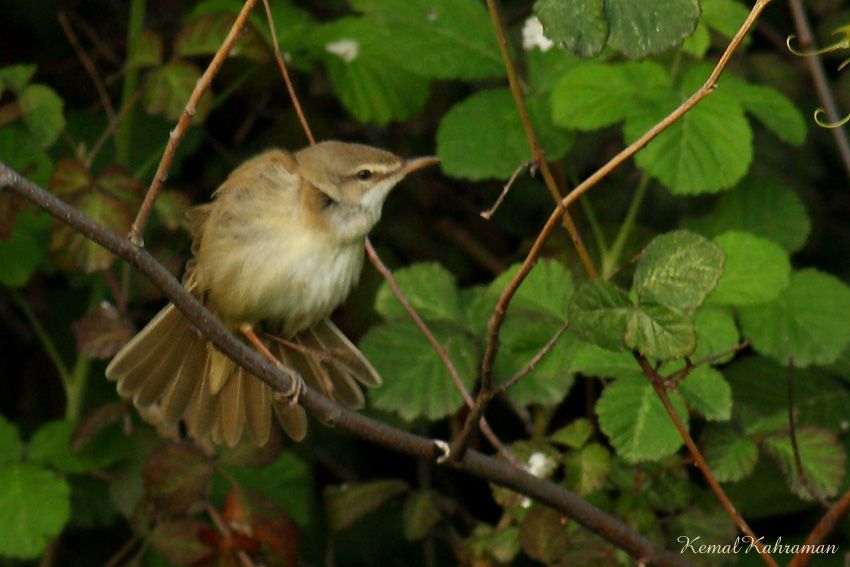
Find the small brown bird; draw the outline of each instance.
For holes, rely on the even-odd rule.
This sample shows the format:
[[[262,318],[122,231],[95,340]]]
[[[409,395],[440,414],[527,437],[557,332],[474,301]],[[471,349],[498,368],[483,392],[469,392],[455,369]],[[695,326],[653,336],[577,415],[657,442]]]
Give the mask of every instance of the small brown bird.
[[[293,154],[274,148],[241,164],[215,192],[213,202],[191,209],[194,259],[187,268],[186,287],[229,327],[250,335],[255,326],[263,330],[262,342],[284,366],[297,371],[311,387],[352,408],[361,408],[365,400],[358,383],[372,388],[382,384],[379,375],[359,351],[328,318],[357,283],[364,262],[364,239],[380,218],[382,206],[391,189],[408,174],[439,161],[433,157],[405,160],[387,151],[363,145],[329,141],[311,146]],[[238,366],[198,333],[171,303],[117,354],[106,370],[107,378],[116,381],[119,394],[168,427],[183,419],[191,436],[233,446],[239,442],[245,431],[256,445],[265,445],[270,438],[273,412],[289,436],[299,441],[306,435],[307,417],[302,407],[274,397],[270,387]]]

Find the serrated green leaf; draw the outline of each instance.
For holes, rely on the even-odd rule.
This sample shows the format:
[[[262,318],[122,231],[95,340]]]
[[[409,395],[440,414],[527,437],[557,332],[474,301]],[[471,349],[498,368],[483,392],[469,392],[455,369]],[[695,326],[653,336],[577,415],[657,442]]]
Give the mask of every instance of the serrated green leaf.
[[[404,534],[407,541],[422,541],[430,531],[440,520],[442,515],[437,505],[437,497],[435,493],[425,490],[419,490],[409,495],[404,505],[403,512]]]
[[[571,273],[560,262],[550,259],[539,260],[536,266],[529,274],[516,292],[508,310],[515,315],[523,314],[528,315],[540,314],[548,316],[552,321],[561,322],[566,321],[568,308],[575,289]],[[521,267],[518,263],[510,267],[501,274],[489,285],[486,293],[488,298],[493,300],[493,304]]]
[[[593,426],[589,420],[585,418],[579,418],[552,434],[549,438],[551,442],[565,445],[574,449],[580,449],[585,445],[594,431]]]
[[[791,100],[779,91],[772,87],[763,85],[753,85],[734,77],[730,77],[719,87],[726,90],[736,98],[747,112],[751,114],[780,139],[788,144],[799,146],[805,141],[807,130],[806,120]]]
[[[604,0],[539,0],[535,3],[534,11],[541,23],[547,37],[561,47],[586,58],[593,57],[600,53],[608,40],[608,23],[605,12]]]
[[[439,357],[414,324],[405,320],[373,327],[361,341],[360,348],[384,379],[383,386],[372,391],[369,396],[376,407],[395,412],[408,421],[421,417],[436,420],[457,411],[463,402],[461,395]],[[431,329],[437,339],[446,350],[467,388],[471,388],[474,381],[477,362],[476,347],[467,335],[432,324]]]
[[[393,274],[399,287],[408,299],[411,305],[424,320],[431,321],[460,322],[462,316],[459,291],[453,275],[440,264],[422,262],[397,270]],[[408,319],[409,315],[393,294],[388,282],[383,282],[378,291],[375,302],[375,310],[386,320]]]
[[[30,81],[34,75],[37,69],[36,65],[31,64],[29,65],[13,65],[0,68],[0,94],[2,94],[4,89],[8,89],[16,93],[23,89]]]
[[[28,281],[46,254],[50,237],[50,230],[51,220],[48,214],[33,211],[24,211],[17,216],[12,232],[8,239],[0,239],[0,283],[10,287],[21,287]]]
[[[752,131],[736,98],[721,89],[706,98],[649,143],[636,157],[636,163],[650,175],[658,180],[675,195],[687,195],[716,192],[732,187],[745,175],[753,158]],[[625,123],[624,134],[627,142],[632,142],[646,132],[679,105],[683,97],[670,91],[665,97],[660,91],[656,100],[633,107]]]
[[[678,390],[690,407],[710,421],[727,421],[731,418],[732,406],[732,394],[730,386],[719,371],[709,366],[700,366],[692,371],[679,386]]]
[[[701,440],[701,444],[704,456],[709,467],[719,482],[731,482],[738,481],[750,475],[755,468],[758,458],[758,448],[755,442],[737,432],[729,426],[713,426],[706,429]]]
[[[694,314],[694,322],[697,339],[697,346],[692,356],[694,361],[726,351],[739,343],[740,337],[732,311],[728,308],[712,307],[702,307]],[[735,356],[731,351],[728,355],[711,360],[712,365],[722,364],[729,361]]]
[[[605,349],[594,344],[582,343],[578,349],[571,364],[572,369],[587,376],[592,376],[610,378],[642,378],[644,374],[631,352],[623,350],[615,351]]]
[[[70,517],[70,488],[63,478],[52,472],[28,463],[0,465],[0,555],[21,559],[34,559],[38,557],[53,537],[59,534]]]
[[[568,487],[580,495],[585,496],[603,487],[606,481],[612,465],[610,451],[598,443],[591,443],[579,450],[568,453],[564,459],[565,475],[565,481]]]
[[[421,111],[429,95],[428,80],[414,74],[388,59],[383,52],[383,36],[374,23],[364,18],[342,18],[321,26],[314,33],[311,41],[319,50],[337,95],[342,103],[358,121],[381,124],[410,118]]]
[[[40,465],[53,467],[61,471],[69,473],[81,473],[97,468],[98,463],[92,459],[71,450],[70,446],[75,427],[75,423],[65,420],[58,420],[45,423],[35,432],[30,440],[27,454],[29,462]]]
[[[767,238],[781,245],[789,252],[795,252],[804,246],[810,230],[810,221],[803,203],[793,190],[786,186],[775,182],[748,179],[720,197],[709,214],[697,219],[687,219],[685,225],[690,228],[711,237],[733,230],[743,231]]]
[[[730,231],[714,238],[714,242],[721,248],[726,256],[726,261],[722,275],[708,301],[712,303],[730,305],[749,305],[773,300],[787,287],[791,269],[790,260],[786,251],[778,245],[765,238],[738,231]]]
[[[34,84],[26,87],[19,93],[18,100],[23,116],[23,120],[38,145],[42,148],[46,148],[52,145],[58,138],[65,126],[65,120],[63,112],[64,103],[54,90],[44,85]]]
[[[452,108],[442,117],[437,134],[437,150],[443,170],[449,175],[477,180],[489,178],[508,179],[519,165],[530,158],[530,151],[518,110],[509,89],[491,89],[477,92]],[[548,159],[555,160],[562,157],[572,143],[572,135],[554,127],[549,120],[549,100],[544,94],[526,101],[530,118]],[[489,140],[485,145],[481,140]]]
[[[392,479],[362,483],[338,485],[327,487],[324,492],[325,511],[330,529],[336,532],[341,531],[351,526],[363,517],[377,509],[390,499],[409,490],[408,486],[404,481]]]
[[[173,121],[178,119],[182,113],[197,82],[201,75],[199,68],[194,64],[181,60],[174,60],[164,65],[149,70],[143,78],[141,103],[146,112],[157,115],[163,115],[169,120]],[[207,90],[200,100],[196,109],[195,118],[196,122],[202,122],[211,107],[212,102],[211,91]]]
[[[684,357],[692,353],[696,345],[696,340],[694,326],[690,317],[683,313],[661,304],[645,302],[630,312],[626,321],[625,342],[630,349],[635,350],[648,357],[659,360],[666,360]]]
[[[552,121],[559,126],[584,130],[595,130],[622,121],[644,100],[652,101],[656,92],[666,92],[673,87],[667,70],[655,61],[612,64],[593,62],[582,63],[571,68],[561,77],[552,93]]]
[[[608,45],[630,58],[635,59],[664,51],[678,44],[694,31],[700,15],[700,8],[698,0],[605,0],[610,31],[608,41]]]
[[[828,364],[836,360],[850,342],[850,320],[847,316],[850,311],[850,287],[831,275],[812,269],[792,273],[789,284],[775,301],[741,308],[741,325],[744,336],[750,338],[755,350],[770,357],[784,365],[791,356],[796,367],[803,367],[813,364]]]
[[[632,288],[636,292],[639,304],[656,303],[677,311],[689,314],[702,304],[705,298],[715,287],[723,271],[724,261],[723,251],[717,245],[694,233],[680,230],[671,232],[655,237],[643,251],[637,265]]]
[[[160,35],[150,30],[144,30],[136,36],[135,40],[129,47],[127,58],[125,64],[125,68],[129,70],[161,65],[163,56],[163,42]]]
[[[36,142],[33,136],[22,123],[16,122],[0,127],[0,161],[24,175],[33,182],[43,186],[47,186],[53,169],[53,162],[47,154]]]
[[[393,61],[399,66],[421,76],[438,79],[460,79],[471,80],[498,77],[504,74],[503,65],[491,26],[491,22],[482,4],[476,0],[407,0],[401,3],[394,0],[374,0],[367,3],[359,3],[358,8],[367,11],[366,19],[377,34],[383,49],[383,59]]]
[[[596,412],[599,418],[599,426],[607,436],[619,455],[629,462],[654,461],[676,452],[683,442],[657,395],[647,380],[626,378],[617,380],[606,387],[596,404]],[[684,402],[678,393],[670,392],[669,397],[677,413],[687,426],[688,416]]]
[[[634,307],[624,292],[609,282],[602,280],[592,280],[581,285],[574,295],[569,307],[569,318],[571,330],[590,343],[612,350],[624,349],[625,341],[626,323]]]
[[[229,478],[235,479],[241,487],[254,490],[283,507],[286,511],[299,525],[304,526],[310,522],[312,479],[308,466],[297,456],[289,452],[283,452],[273,463],[260,467],[232,466],[224,466]]]
[[[805,427],[797,429],[796,434],[800,460],[804,474],[808,480],[807,484],[801,482],[795,460],[791,439],[787,434],[771,437],[765,440],[764,445],[765,451],[777,461],[792,492],[804,500],[811,500],[835,497],[839,493],[845,474],[846,453],[844,447],[832,432],[825,429]],[[814,495],[809,492],[810,487],[815,491]]]
[[[18,429],[15,425],[0,414],[0,466],[7,463],[13,463],[19,461],[23,454],[23,446]]]

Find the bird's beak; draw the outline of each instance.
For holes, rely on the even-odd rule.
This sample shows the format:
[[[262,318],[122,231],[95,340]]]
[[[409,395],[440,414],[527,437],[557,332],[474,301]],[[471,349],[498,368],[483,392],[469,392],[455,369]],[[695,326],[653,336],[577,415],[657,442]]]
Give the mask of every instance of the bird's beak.
[[[404,162],[401,169],[402,174],[405,176],[419,170],[436,164],[440,162],[439,156],[428,156],[409,159]]]

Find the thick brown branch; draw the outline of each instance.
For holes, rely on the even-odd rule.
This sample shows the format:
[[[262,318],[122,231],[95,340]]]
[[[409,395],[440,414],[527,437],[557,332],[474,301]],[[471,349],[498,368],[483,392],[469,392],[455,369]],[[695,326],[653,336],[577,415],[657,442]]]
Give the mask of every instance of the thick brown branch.
[[[0,162],[0,187],[6,186],[51,214],[84,236],[101,245],[139,270],[170,300],[199,331],[224,353],[279,392],[286,392],[291,382],[289,377],[234,335],[199,302],[160,264],[146,251],[129,240],[96,223],[60,199],[24,178]],[[692,565],[679,555],[660,548],[616,518],[602,511],[556,484],[539,478],[506,463],[470,450],[460,462],[450,464],[453,468],[510,489],[550,506],[575,520],[590,530],[644,562],[659,565],[683,566]],[[416,458],[433,460],[440,455],[434,441],[391,427],[343,407],[309,388],[301,394],[300,402],[314,415],[326,423],[335,424],[354,435]]]
[[[143,246],[143,232],[159,191],[167,178],[174,156],[177,147],[196,112],[197,106],[202,96],[206,91],[236,42],[257,0],[246,0],[242,9],[236,18],[228,34],[194,88],[176,126],[171,132],[167,145],[142,204],[133,223],[130,233],[130,241],[139,246]]]

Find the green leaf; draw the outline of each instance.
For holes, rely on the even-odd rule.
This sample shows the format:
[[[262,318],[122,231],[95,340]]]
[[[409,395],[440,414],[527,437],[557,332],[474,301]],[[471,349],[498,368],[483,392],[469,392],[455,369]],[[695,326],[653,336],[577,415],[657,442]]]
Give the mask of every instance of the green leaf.
[[[28,461],[36,464],[53,467],[61,471],[69,473],[83,473],[98,467],[98,463],[85,455],[74,452],[71,448],[72,437],[75,429],[75,423],[67,420],[58,420],[45,423],[33,434],[28,447]]]
[[[600,53],[608,40],[608,23],[605,11],[604,0],[538,0],[534,7],[534,11],[541,23],[547,37],[563,48],[573,52],[585,58],[594,57]]]
[[[21,122],[15,122],[0,128],[0,160],[32,181],[42,186],[47,186],[53,169],[53,162],[44,150],[39,146],[34,137]]]
[[[571,330],[590,343],[612,350],[622,349],[625,345],[624,339],[626,328],[626,323],[634,307],[624,292],[606,280],[594,280],[583,283],[577,290],[569,307],[569,317]]]
[[[780,139],[789,144],[796,146],[802,145],[805,140],[807,131],[806,120],[791,100],[775,88],[763,85],[753,85],[732,76],[719,87],[726,90],[736,98],[747,112],[751,114]]]
[[[297,456],[289,452],[283,452],[273,463],[260,467],[234,466],[224,466],[229,478],[235,479],[240,487],[252,489],[283,507],[286,511],[299,525],[304,526],[310,522],[312,479],[308,466]]]
[[[680,230],[667,233],[654,238],[642,253],[634,276],[633,289],[637,293],[638,302],[642,307],[647,303],[656,303],[684,313],[691,313],[702,304],[705,298],[715,287],[723,271],[724,261],[723,251],[717,245],[694,233]]]
[[[649,143],[636,157],[636,163],[650,175],[658,180],[674,194],[681,195],[712,193],[732,187],[746,174],[753,157],[752,132],[740,104],[735,97],[721,89],[706,98]],[[688,74],[684,82],[683,95],[671,91],[664,97],[660,91],[654,102],[646,101],[632,109],[625,123],[624,132],[627,141],[632,142],[641,136],[678,106],[685,97],[692,93],[686,87],[696,78],[703,82],[705,76]]]
[[[732,311],[728,308],[710,307],[704,307],[695,312],[694,319],[697,341],[697,346],[692,356],[695,361],[728,350],[739,343],[740,337]],[[712,366],[730,361],[734,356],[734,352],[711,361]]]
[[[504,69],[489,17],[481,3],[476,0],[407,0],[401,3],[394,0],[373,0],[369,2],[358,2],[357,8],[367,11],[368,26],[375,29],[383,49],[384,58],[393,60],[397,65],[421,76],[438,79],[457,79],[472,80],[504,76]]]
[[[534,34],[536,28],[534,21],[539,25],[539,21],[533,16],[527,19],[523,31],[523,46],[525,50],[525,58],[530,92],[538,94],[551,93],[559,80],[565,73],[581,63],[580,59],[576,56],[559,49],[545,48],[539,45],[540,41],[544,42],[549,41],[543,36],[538,36]],[[532,28],[527,31],[526,28]]]
[[[125,67],[127,70],[138,69],[146,67],[158,66],[162,64],[163,56],[163,42],[160,35],[150,30],[144,30],[136,36],[135,40],[129,47]]]
[[[494,560],[500,564],[510,563],[520,553],[520,528],[516,526],[510,526],[498,528],[494,528],[486,524],[478,524],[473,531],[472,535],[466,540],[466,544],[474,556],[488,562]]]
[[[787,287],[791,269],[790,260],[786,251],[778,245],[765,238],[738,231],[731,231],[714,238],[714,242],[721,248],[726,256],[726,261],[723,273],[715,289],[708,298],[710,303],[733,305],[749,305],[773,300]]]
[[[701,440],[702,450],[707,463],[719,482],[732,482],[740,480],[750,475],[755,468],[758,458],[758,448],[754,441],[742,435],[728,426],[713,426],[706,429]]]
[[[593,426],[589,420],[585,418],[579,418],[552,434],[550,437],[550,442],[561,444],[576,449],[582,448],[590,438],[593,433]]]
[[[164,115],[168,120],[175,121],[180,117],[196,84],[202,75],[199,68],[193,64],[182,60],[174,60],[164,65],[152,69],[145,75],[142,86],[141,104],[147,113],[158,115]],[[198,103],[194,120],[201,123],[212,106],[211,91],[207,90]]]
[[[52,539],[60,533],[70,517],[70,489],[66,481],[58,475],[35,465],[24,463],[0,465],[0,555],[20,559],[36,559]]]
[[[417,327],[411,322],[399,321],[373,327],[361,341],[360,348],[385,380],[383,386],[371,392],[370,397],[376,407],[396,412],[408,421],[421,417],[433,420],[441,418],[456,411],[463,403],[461,395],[443,363]],[[466,387],[471,389],[476,373],[477,357],[475,345],[468,336],[433,324],[430,329],[449,355]]]
[[[50,237],[51,218],[48,214],[32,211],[22,211],[17,217],[11,234],[8,239],[0,240],[0,283],[10,287],[20,287],[26,284],[46,254]]]
[[[509,306],[510,316],[537,316],[544,315],[554,322],[566,322],[568,309],[575,289],[571,273],[560,262],[550,259],[544,259],[539,261],[517,290]],[[497,277],[487,288],[486,297],[495,307],[496,299],[520,269],[520,264],[514,264]]]
[[[398,285],[413,307],[424,320],[431,321],[459,322],[463,317],[460,304],[460,295],[454,276],[440,264],[433,262],[422,262],[395,271],[394,276]],[[407,320],[409,316],[392,292],[388,282],[384,281],[378,291],[375,302],[375,309],[385,320]]]
[[[568,453],[564,460],[565,474],[565,481],[568,487],[580,495],[585,496],[600,489],[604,486],[612,466],[610,451],[598,443],[591,443],[579,450]]]
[[[567,556],[570,549],[570,538],[562,514],[554,509],[535,503],[525,515],[520,525],[520,543],[525,554],[534,559],[546,565],[552,565]]]
[[[443,516],[438,507],[436,494],[427,490],[420,490],[410,494],[404,505],[403,512],[404,536],[409,541],[422,541]]]
[[[489,178],[508,179],[519,165],[530,158],[530,151],[522,123],[513,98],[508,89],[491,89],[478,92],[452,107],[442,118],[437,133],[437,151],[442,161],[442,168],[449,175],[477,180]],[[526,100],[530,118],[548,159],[557,160],[567,151],[573,140],[572,135],[556,128],[551,124],[548,114],[549,102],[547,97],[543,95]]]
[[[684,357],[692,353],[696,345],[696,340],[693,322],[686,314],[661,304],[645,302],[630,312],[626,322],[625,342],[628,348],[635,350],[648,357],[660,360],[666,360]]]
[[[730,386],[719,371],[709,366],[700,366],[692,371],[678,387],[679,392],[690,407],[710,421],[727,421],[731,418],[732,406],[732,394]]]
[[[705,25],[700,21],[693,33],[682,44],[681,49],[683,52],[688,53],[699,59],[703,58],[711,45],[711,38],[710,33]]]
[[[15,424],[7,420],[4,416],[0,415],[0,466],[7,463],[13,463],[19,461],[23,454],[23,446],[18,429]]]
[[[16,93],[22,90],[31,80],[37,69],[36,65],[33,64],[29,65],[13,65],[0,68],[0,94],[2,94],[4,89],[8,89]]]
[[[789,252],[794,252],[803,247],[810,231],[810,221],[803,203],[793,190],[786,186],[772,181],[762,181],[749,178],[729,192],[722,194],[710,213],[698,219],[687,219],[685,223],[687,227],[712,237],[731,230],[738,230],[764,237],[783,246]]]
[[[383,37],[372,21],[362,18],[343,18],[321,26],[310,41],[318,47],[337,95],[344,106],[359,121],[382,125],[392,121],[404,120],[413,117],[423,109],[429,95],[428,80],[417,76],[389,60],[382,50]]]
[[[700,15],[700,8],[698,0],[605,0],[607,17],[610,29],[608,43],[611,47],[630,58],[635,59],[664,51],[678,44],[694,31]]]
[[[335,532],[341,531],[351,526],[368,514],[374,511],[390,499],[409,490],[408,484],[400,480],[392,479],[372,482],[329,486],[324,490],[324,497],[325,511],[330,529]]]
[[[699,22],[718,32],[727,39],[731,39],[738,30],[750,12],[747,7],[737,0],[701,0],[702,15]]]
[[[270,6],[278,40],[281,50],[289,53],[310,43],[316,30],[315,21],[309,12],[295,5],[289,0],[283,0],[270,3]],[[249,20],[253,23],[254,27],[265,40],[268,45],[272,45],[271,35],[264,10],[257,10],[251,13]],[[237,2],[235,12],[241,10],[243,3]]]
[[[573,359],[571,366],[574,371],[589,376],[617,378],[643,378],[644,374],[632,353],[622,350],[617,351],[607,350],[593,344],[582,343]]]
[[[560,45],[585,57],[597,56],[606,44],[627,56],[634,59],[661,52],[677,44],[693,32],[699,18],[700,10],[697,0],[538,0],[535,10],[548,36]]]
[[[786,482],[793,493],[807,501],[837,496],[844,480],[846,456],[844,447],[834,434],[826,429],[806,427],[797,429],[797,443],[803,472],[808,480],[808,485],[801,482],[795,461],[791,439],[787,434],[768,438],[764,443],[765,451],[776,460],[784,474]],[[815,491],[814,495],[809,492],[809,485]]]
[[[46,148],[52,145],[58,138],[65,126],[65,121],[63,113],[64,103],[54,90],[46,86],[37,84],[27,86],[19,95],[18,100],[23,116],[23,120],[38,145],[42,148]]]
[[[558,82],[552,94],[552,121],[559,126],[584,130],[594,130],[622,121],[643,102],[652,103],[656,92],[666,92],[673,87],[666,68],[655,62],[647,61],[613,64],[589,62],[577,65],[567,71]]]
[[[812,269],[792,273],[789,284],[775,301],[741,308],[741,325],[744,336],[750,338],[755,350],[785,365],[791,356],[796,367],[803,367],[813,364],[825,365],[835,361],[850,342],[850,320],[847,316],[850,311],[850,287],[831,275]]]
[[[654,390],[646,379],[617,379],[605,389],[595,405],[600,427],[607,436],[619,455],[629,462],[654,461],[675,453],[683,443],[679,434]],[[679,416],[687,426],[688,415],[685,405],[680,395],[675,392],[669,392],[670,400]]]
[[[234,22],[233,13],[223,12],[200,15],[192,18],[179,30],[174,43],[174,52],[176,56],[182,57],[203,56],[215,54],[224,41]],[[264,44],[263,39],[256,30],[255,26],[246,26],[239,38],[230,51],[229,57],[242,57],[255,61],[264,61],[269,59],[270,53]]]

